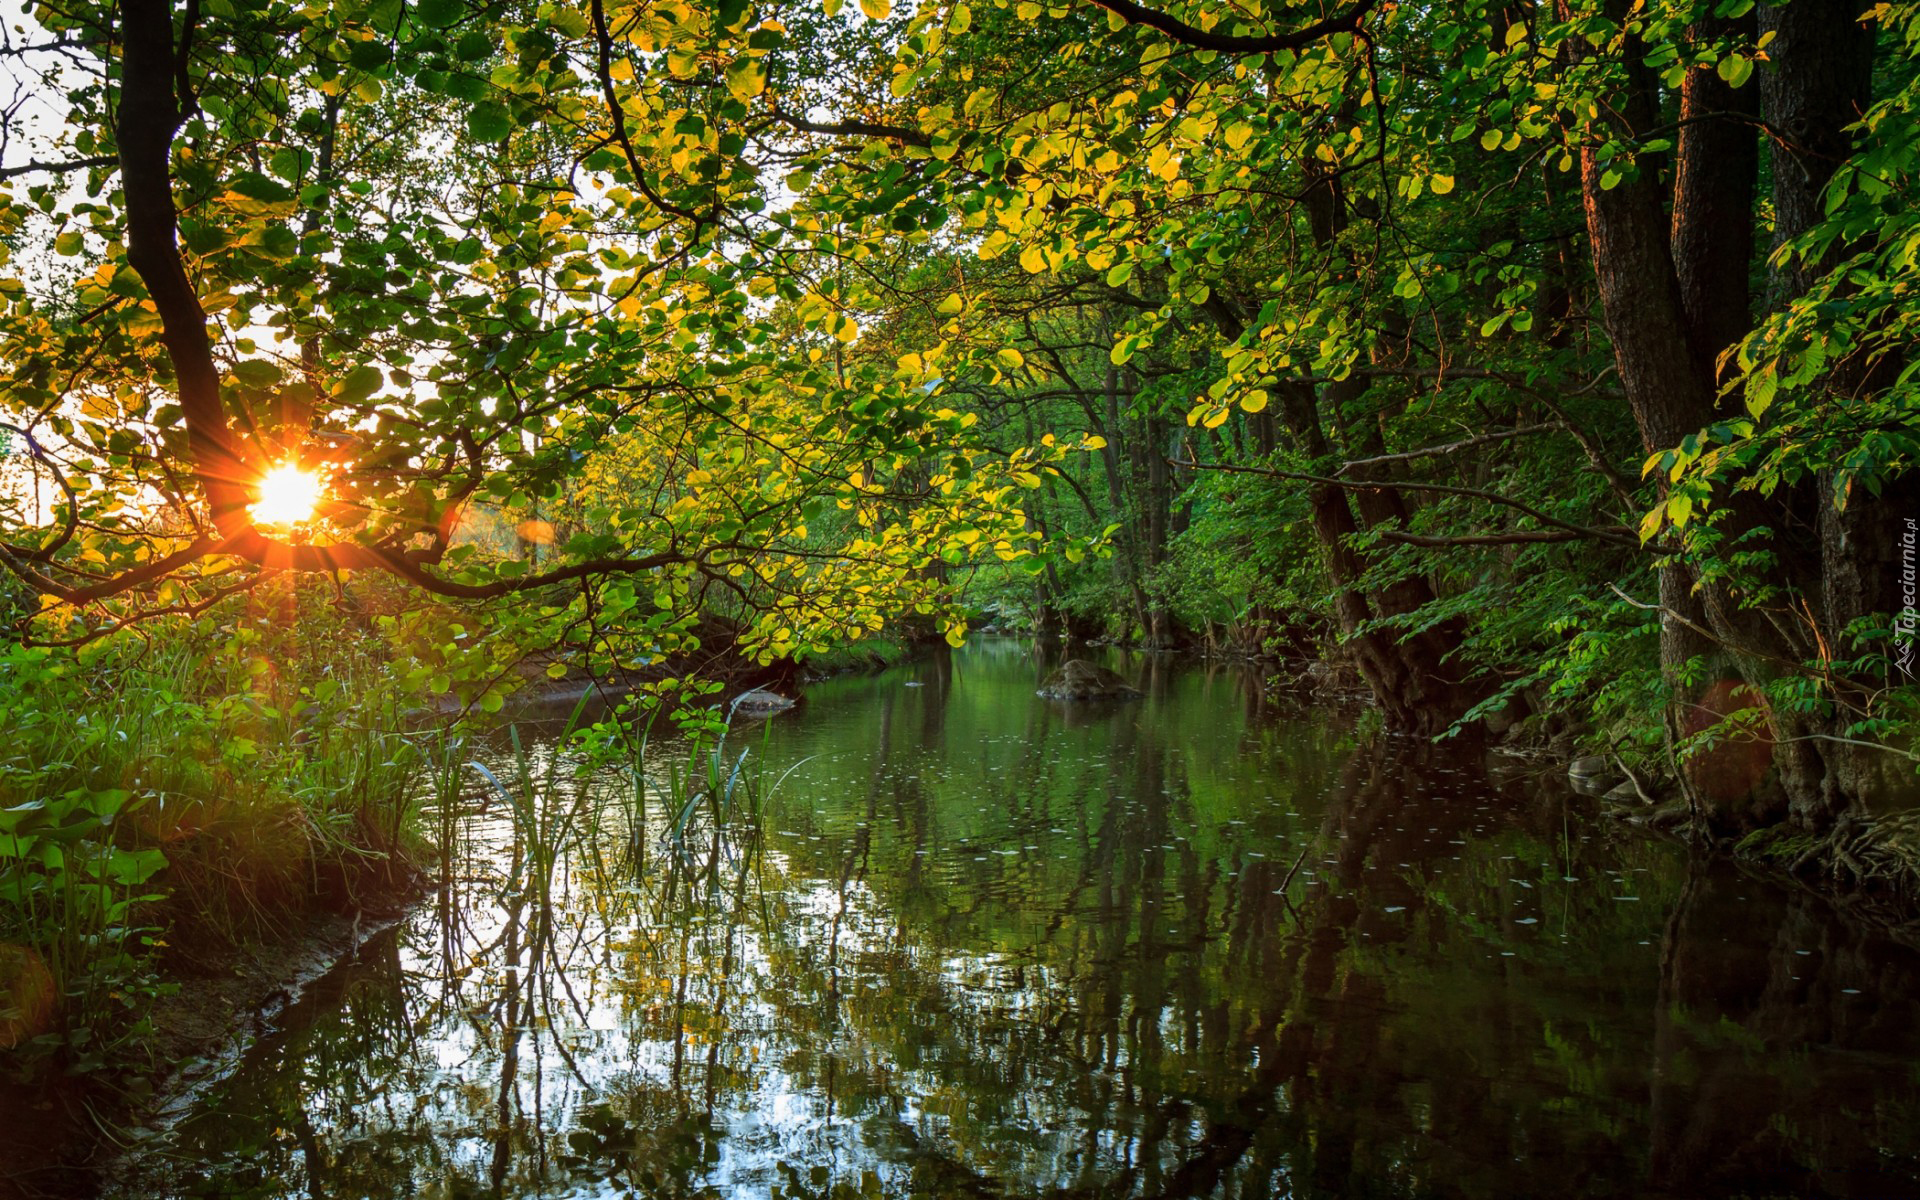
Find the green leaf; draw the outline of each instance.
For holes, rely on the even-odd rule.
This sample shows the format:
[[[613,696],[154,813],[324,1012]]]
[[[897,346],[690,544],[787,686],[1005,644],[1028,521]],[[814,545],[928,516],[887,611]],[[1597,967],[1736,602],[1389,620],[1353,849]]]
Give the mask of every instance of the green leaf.
[[[348,51],[348,61],[354,68],[365,71],[377,71],[392,61],[392,51],[385,42],[377,40],[368,40],[354,43]]]
[[[226,199],[236,211],[248,216],[283,215],[291,210],[297,198],[295,191],[283,183],[261,173],[248,171],[240,174],[228,181]]]
[[[131,850],[116,847],[107,862],[107,873],[114,882],[122,886],[135,886],[146,882],[167,866],[166,856],[161,850],[152,848]]]
[[[415,20],[426,27],[437,29],[447,28],[459,22],[467,13],[467,5],[461,0],[417,0],[412,7],[412,14]]]
[[[474,140],[482,142],[497,142],[506,139],[513,130],[513,122],[505,106],[496,101],[482,101],[467,113],[467,131]]]
[[[334,385],[333,395],[345,403],[359,403],[364,401],[380,388],[385,380],[385,375],[376,365],[362,365],[350,371]]]
[[[270,387],[279,383],[282,377],[281,369],[269,359],[247,359],[236,363],[234,367],[234,375],[245,385],[258,388]]]

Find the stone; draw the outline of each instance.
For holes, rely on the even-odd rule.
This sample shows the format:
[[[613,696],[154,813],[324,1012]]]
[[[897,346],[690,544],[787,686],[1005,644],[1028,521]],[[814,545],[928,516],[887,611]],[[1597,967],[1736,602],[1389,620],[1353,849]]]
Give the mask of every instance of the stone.
[[[1677,828],[1688,820],[1691,814],[1688,804],[1683,800],[1673,800],[1656,808],[1648,815],[1647,824],[1654,829],[1671,830]]]
[[[793,699],[762,689],[754,689],[742,693],[731,702],[730,711],[753,715],[768,715],[792,708],[796,703]]]
[[[1115,672],[1081,659],[1073,659],[1065,662],[1044,680],[1037,694],[1048,699],[1075,701],[1139,697],[1141,693]]]
[[[1608,761],[1604,756],[1590,755],[1573,759],[1568,766],[1569,775],[1576,778],[1595,778],[1611,773]]]
[[[1646,802],[1639,789],[1631,780],[1617,784],[1601,797],[1608,802],[1623,804],[1642,804]]]

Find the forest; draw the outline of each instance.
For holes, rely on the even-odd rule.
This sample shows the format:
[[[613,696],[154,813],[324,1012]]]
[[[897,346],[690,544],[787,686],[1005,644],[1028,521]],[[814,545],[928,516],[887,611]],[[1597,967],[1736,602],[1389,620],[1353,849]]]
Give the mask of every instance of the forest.
[[[1346,1089],[1381,1095],[1380,1079],[1300,1030],[1319,1004],[1344,1013],[1345,1044],[1429,1044],[1445,1016],[1421,995],[1478,996],[1504,956],[1565,973],[1635,956],[1662,1016],[1641,1040],[1713,1065],[1623,1099],[1613,1056],[1635,1040],[1613,1007],[1522,1016],[1478,1061],[1568,1065],[1583,1119],[1485,1153],[1595,1156],[1623,1194],[1905,1195],[1920,1155],[1903,1074],[1845,1076],[1875,1112],[1837,1142],[1776,1114],[1771,1135],[1706,1166],[1699,1149],[1726,1129],[1671,1126],[1685,1107],[1786,1094],[1721,1071],[1752,1044],[1896,1052],[1902,984],[1920,975],[1920,2],[1789,0],[36,0],[0,29],[0,1195],[415,1195],[354,1151],[353,1106],[322,1117],[300,1097],[403,1085],[273,1077],[259,1141],[289,1161],[204,1185],[102,1168],[101,1128],[252,1078],[249,1067],[182,1090],[181,1059],[229,1051],[298,1070],[328,1013],[296,963],[362,961],[352,979],[424,1029],[416,967],[437,911],[445,987],[505,973],[476,1036],[508,1058],[471,1163],[426,1132],[446,1195],[1523,1195],[1538,1179],[1450,1160],[1425,1117],[1334,1127]],[[672,1048],[673,1087],[619,1089],[568,1056],[578,1107],[527,1116],[513,1080],[559,1070],[541,1050],[583,945],[650,955],[678,936],[679,987],[612,966],[631,1037]],[[842,1161],[813,1127],[758,1146],[714,1115],[715,1090],[766,1088],[747,1009],[835,1113],[832,1048],[860,1027],[862,1109],[921,1114]],[[1819,1003],[1886,1003],[1814,1030],[1773,964],[1713,982],[1702,929],[1811,930],[1878,967]],[[1527,936],[1534,917],[1488,932],[1479,904],[1528,912],[1536,889],[1645,874],[1646,911],[1563,910],[1556,958],[1477,948]],[[1173,986],[1139,963],[1165,922],[1196,933],[1190,1045],[1152,1039],[1139,1009]],[[1359,915],[1408,813],[1468,860],[1438,856],[1383,909],[1423,930],[1391,937]],[[966,872],[1076,827],[1105,831],[1004,886]],[[1117,667],[1105,699],[1037,702],[1020,672]],[[1056,1092],[1012,1097],[963,1064],[1060,1075]],[[1029,1009],[954,982],[1000,962]],[[1528,1121],[1498,1072],[1460,1101]],[[910,1049],[911,1026],[951,1022],[972,1048]],[[1650,1119],[1646,1151],[1614,1159],[1593,1140]],[[854,756],[891,797],[856,820]],[[173,1149],[261,1099],[167,1127]],[[711,1048],[699,1121],[679,1072]],[[1072,1061],[1024,1025],[1032,1005],[1073,1043]],[[1017,1151],[994,1123],[1049,1106]],[[1172,1082],[1182,1060],[1216,1073],[1204,1097]],[[1099,1091],[1102,1072],[1143,1063],[1121,1099]],[[978,792],[1029,824],[965,816]],[[448,947],[501,916],[469,963]],[[947,765],[905,774],[906,741]]]

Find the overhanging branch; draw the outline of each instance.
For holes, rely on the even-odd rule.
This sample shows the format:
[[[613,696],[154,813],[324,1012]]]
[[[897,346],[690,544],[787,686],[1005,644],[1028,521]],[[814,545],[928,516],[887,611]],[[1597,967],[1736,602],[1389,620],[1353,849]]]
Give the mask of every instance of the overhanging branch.
[[[1377,0],[1358,0],[1338,13],[1291,32],[1263,35],[1223,35],[1204,30],[1163,13],[1128,0],[1091,0],[1094,4],[1118,16],[1127,23],[1149,27],[1192,48],[1234,54],[1255,54],[1297,50],[1337,34],[1360,32],[1365,17]]]
[[[1514,509],[1544,524],[1580,537],[1604,541],[1637,550],[1667,554],[1676,553],[1677,549],[1662,543],[1642,542],[1626,527],[1601,528],[1582,525],[1553,517],[1521,501],[1481,489],[1453,485],[1391,480],[1353,480],[1271,468],[1205,463],[1168,458],[1169,464],[1184,469],[1246,474],[1304,482],[1351,490],[1410,490],[1473,498]]]

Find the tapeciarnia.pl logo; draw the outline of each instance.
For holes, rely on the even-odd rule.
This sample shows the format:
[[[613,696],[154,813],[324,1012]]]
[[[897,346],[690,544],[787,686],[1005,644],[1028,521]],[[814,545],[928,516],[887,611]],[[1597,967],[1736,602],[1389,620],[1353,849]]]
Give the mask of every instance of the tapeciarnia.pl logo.
[[[1902,673],[1911,679],[1914,674],[1916,627],[1920,625],[1920,614],[1916,614],[1916,518],[1905,518],[1901,541],[1901,554],[1902,566],[1900,580],[1902,606],[1893,626],[1897,664]]]

